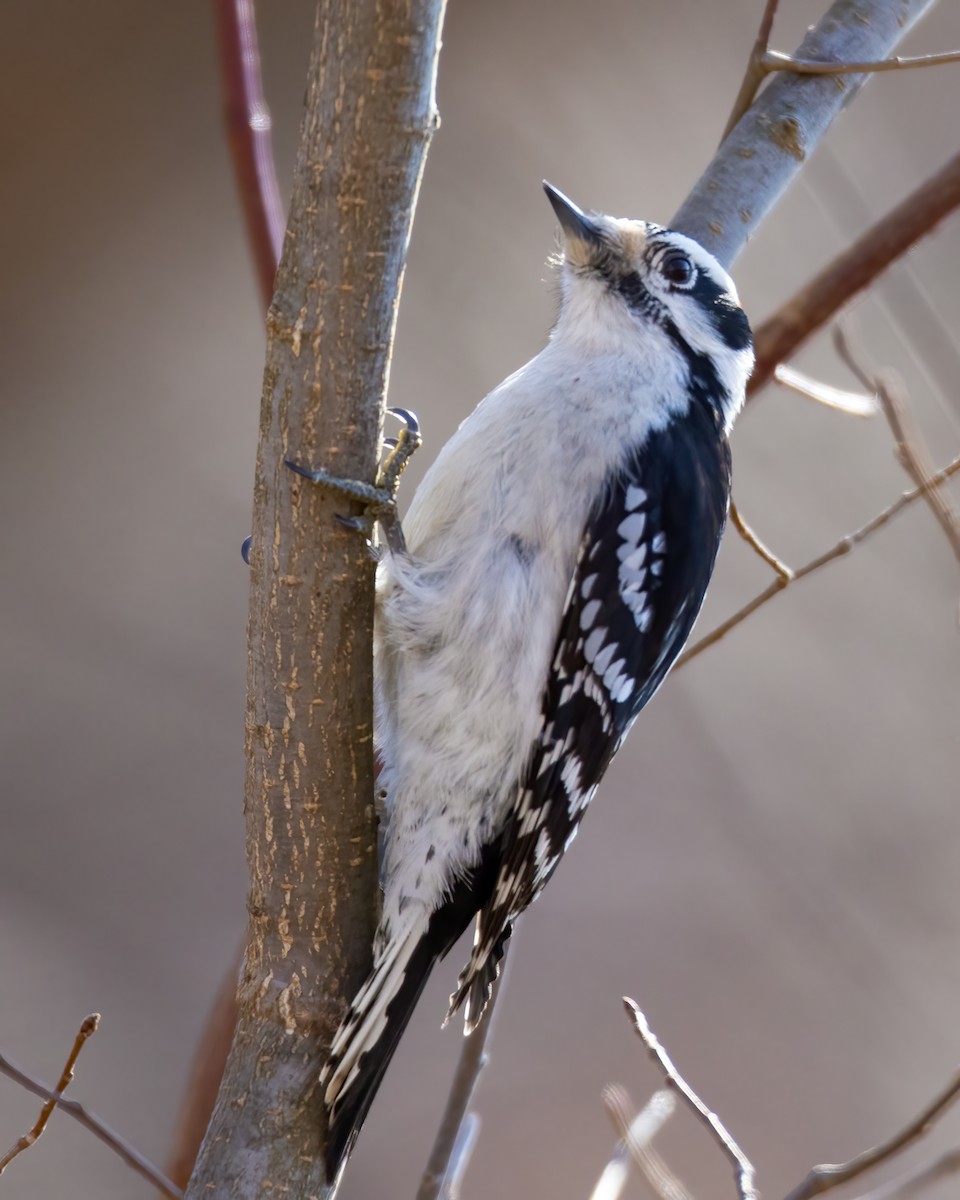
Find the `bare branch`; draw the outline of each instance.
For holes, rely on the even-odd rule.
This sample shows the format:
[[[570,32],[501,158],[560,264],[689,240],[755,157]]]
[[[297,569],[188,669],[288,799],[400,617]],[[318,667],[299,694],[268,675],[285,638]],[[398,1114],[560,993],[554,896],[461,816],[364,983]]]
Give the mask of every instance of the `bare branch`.
[[[496,982],[481,1024],[470,1036],[464,1038],[462,1049],[441,1122],[417,1194],[417,1200],[455,1200],[460,1185],[450,1186],[451,1177],[462,1178],[474,1139],[460,1137],[472,1096],[480,1074],[487,1062],[485,1047],[492,1028],[495,1005],[502,990],[503,978]]]
[[[852,551],[854,547],[887,523],[903,509],[942,484],[960,470],[960,455],[950,463],[930,476],[923,486],[904,493],[893,503],[857,530],[843,538],[830,549],[794,571],[792,581],[779,577],[747,604],[690,647],[677,659],[674,671],[720,640],[732,629],[789,586]]]
[[[854,62],[831,62],[803,59],[767,49],[762,58],[764,72],[787,71],[797,74],[814,75],[840,75],[878,72],[938,66],[960,61],[960,51],[938,53],[921,56],[887,58],[878,60]]]
[[[748,398],[755,396],[770,379],[777,365],[791,358],[809,337],[834,318],[845,305],[960,205],[960,154],[957,154],[838,256],[755,330],[756,363],[748,388]]]
[[[270,114],[263,93],[253,0],[214,0],[220,58],[224,115],[239,196],[242,204],[263,306],[267,308],[272,297],[277,266],[281,253],[286,222],[278,184],[272,146]]]
[[[755,1169],[732,1136],[714,1112],[707,1107],[678,1071],[651,1029],[643,1012],[631,998],[623,997],[623,1003],[638,1035],[659,1067],[668,1085],[677,1091],[698,1118],[711,1132],[723,1152],[733,1165],[738,1193],[742,1200],[760,1200],[755,1185]]]
[[[864,74],[845,77],[842,81],[781,72],[772,80],[721,145],[709,166],[671,221],[672,227],[696,239],[729,267],[804,164],[831,123],[869,77]],[[875,61],[887,57],[935,0],[835,0],[828,11],[805,38],[795,55],[800,60],[831,62]]]
[[[942,1180],[960,1172],[960,1149],[953,1149],[934,1160],[906,1173],[898,1178],[856,1198],[856,1200],[915,1200],[925,1189]]]
[[[774,369],[774,381],[783,387],[823,405],[854,416],[865,418],[874,416],[878,411],[877,395],[866,395],[845,390],[823,383],[788,365],[781,363]]]
[[[97,1030],[100,1020],[100,1014],[94,1013],[85,1018],[81,1025],[54,1092],[45,1102],[33,1128],[19,1139],[0,1159],[0,1176],[15,1157],[35,1144],[43,1133],[60,1097],[74,1077],[74,1068],[78,1058],[86,1042]]]
[[[129,1166],[171,1200],[182,1200],[182,1192],[162,1172],[98,1117],[84,1108],[80,1103],[62,1098],[57,1090],[52,1090],[25,1073],[7,1058],[0,1054],[0,1072],[12,1079],[25,1089],[49,1102],[60,1111],[71,1117],[104,1143]]]
[[[690,1195],[651,1144],[653,1139],[676,1109],[676,1096],[664,1088],[654,1094],[640,1112],[636,1112],[625,1089],[618,1085],[609,1085],[603,1089],[603,1102],[620,1139],[591,1196],[591,1200],[618,1200],[629,1177],[629,1163],[632,1158],[659,1200],[691,1200]]]
[[[944,1090],[914,1119],[888,1140],[844,1163],[838,1164],[822,1164],[813,1168],[803,1182],[789,1193],[785,1200],[806,1200],[847,1182],[869,1171],[898,1154],[910,1145],[924,1136],[938,1119],[950,1108],[960,1095],[960,1070]]]
[[[912,416],[903,384],[891,371],[876,375],[868,372],[861,364],[842,325],[838,325],[834,332],[834,341],[838,354],[865,385],[874,389],[879,397],[883,411],[894,437],[897,458],[917,487],[925,487],[934,469],[930,453]],[[938,491],[927,489],[924,494],[927,503],[944,532],[956,559],[960,563],[960,517],[948,498]]]
[[[721,139],[721,144],[750,107],[768,72],[764,64],[769,47],[770,38],[779,0],[766,0],[756,39],[752,47],[743,79]]]
[[[730,506],[730,518],[735,528],[743,539],[765,563],[769,565],[785,582],[789,582],[794,576],[792,569],[780,560],[759,538],[742,516],[736,504],[731,499]]]
[[[237,1022],[237,988],[242,962],[242,946],[225,974],[213,1004],[192,1062],[190,1077],[182,1101],[171,1153],[167,1161],[167,1173],[178,1187],[186,1187],[193,1170],[214,1105]]]

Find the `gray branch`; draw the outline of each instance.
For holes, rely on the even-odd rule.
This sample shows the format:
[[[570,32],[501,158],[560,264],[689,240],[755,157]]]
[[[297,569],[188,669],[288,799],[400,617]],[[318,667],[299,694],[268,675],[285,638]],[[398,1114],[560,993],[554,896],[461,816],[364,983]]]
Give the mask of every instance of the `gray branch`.
[[[729,267],[802,167],[840,110],[851,101],[869,77],[864,75],[818,77],[784,72],[769,83],[717,152],[704,173],[673,218],[672,227],[696,239]],[[888,57],[903,37],[932,6],[936,0],[837,0],[795,51],[797,58],[809,60],[864,62]]]

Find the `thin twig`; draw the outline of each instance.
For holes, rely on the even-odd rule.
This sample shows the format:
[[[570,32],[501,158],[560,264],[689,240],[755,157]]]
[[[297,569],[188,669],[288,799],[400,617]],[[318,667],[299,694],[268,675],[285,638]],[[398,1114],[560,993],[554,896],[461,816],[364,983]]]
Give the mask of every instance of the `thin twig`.
[[[860,1195],[856,1200],[914,1200],[928,1187],[960,1171],[960,1149],[952,1149],[936,1159],[904,1174],[898,1178]]]
[[[750,107],[768,72],[764,65],[764,60],[769,48],[769,41],[778,5],[780,0],[766,0],[757,35],[749,56],[745,72],[732,109],[721,138],[721,144]]]
[[[253,0],[214,0],[220,57],[224,114],[238,191],[243,208],[263,306],[268,308],[273,294],[275,274],[281,253],[286,222],[278,184],[272,146],[270,114],[263,93]]]
[[[744,519],[735,503],[731,499],[730,506],[730,518],[735,528],[742,538],[755,552],[760,558],[776,572],[779,577],[788,582],[793,579],[794,573],[791,568],[779,559],[761,540],[749,524]]]
[[[901,1130],[886,1141],[841,1164],[822,1164],[814,1167],[803,1181],[787,1195],[786,1200],[805,1200],[852,1180],[888,1160],[925,1135],[936,1121],[947,1111],[960,1095],[960,1070],[949,1083],[921,1113]]]
[[[653,1139],[676,1109],[676,1096],[670,1091],[662,1089],[655,1093],[640,1112],[636,1112],[625,1089],[618,1085],[609,1085],[603,1089],[603,1103],[620,1139],[593,1192],[590,1200],[617,1200],[627,1182],[630,1158],[637,1165],[651,1189],[660,1200],[691,1200],[689,1193],[652,1145]]]
[[[733,628],[741,623],[754,612],[789,586],[848,553],[857,545],[887,523],[904,508],[940,485],[960,470],[960,455],[949,464],[929,477],[925,485],[904,493],[893,503],[857,530],[847,535],[827,551],[794,571],[792,581],[779,577],[747,604],[684,652],[677,660],[674,670],[684,665],[703,651],[720,640]]]
[[[56,1108],[73,1118],[102,1141],[129,1166],[171,1200],[182,1200],[183,1193],[155,1166],[99,1118],[84,1108],[80,1103],[58,1097],[57,1092],[40,1083],[25,1073],[4,1056],[0,1055],[0,1071],[32,1093],[48,1101],[53,1101]]]
[[[677,1070],[666,1051],[656,1037],[640,1007],[631,998],[623,997],[623,1003],[638,1035],[659,1067],[668,1085],[676,1090],[686,1102],[701,1122],[710,1130],[721,1149],[733,1166],[738,1193],[742,1200],[760,1200],[755,1185],[755,1168],[716,1114],[709,1109]]]
[[[6,1154],[0,1157],[0,1175],[15,1157],[35,1144],[43,1133],[60,1097],[74,1077],[74,1068],[78,1058],[86,1042],[97,1030],[100,1020],[100,1014],[94,1013],[85,1018],[81,1025],[54,1092],[45,1102],[34,1126],[28,1133],[19,1138]]]
[[[860,418],[868,418],[876,415],[879,409],[877,397],[841,389],[814,379],[792,366],[780,362],[775,368],[773,375],[774,381],[785,388],[810,399],[817,403]]]
[[[836,316],[840,309],[871,283],[920,239],[933,231],[941,221],[960,205],[960,156],[959,152],[941,168],[838,256],[755,330],[756,363],[748,388],[748,397],[754,397],[771,378],[777,364],[791,358],[806,340]]]
[[[472,1149],[473,1139],[461,1139],[459,1135],[479,1076],[487,1061],[485,1046],[492,1027],[494,1010],[503,982],[502,977],[495,984],[482,1023],[470,1036],[465,1038],[443,1115],[417,1194],[417,1200],[455,1200],[456,1192],[450,1181],[461,1179],[466,1165],[466,1158]]]
[[[763,72],[788,71],[798,74],[815,75],[834,75],[859,74],[937,66],[960,61],[960,51],[946,52],[920,56],[900,56],[865,62],[831,62],[799,59],[787,54],[767,49],[761,58]]]
[[[854,351],[848,334],[839,323],[834,332],[834,341],[838,354],[863,383],[875,391],[894,438],[897,459],[917,486],[923,488],[933,471],[933,464],[928,448],[911,414],[909,402],[902,382],[889,371],[874,375],[864,368],[858,354]],[[949,499],[937,490],[926,490],[925,500],[941,527],[958,562],[960,562],[960,517]]]

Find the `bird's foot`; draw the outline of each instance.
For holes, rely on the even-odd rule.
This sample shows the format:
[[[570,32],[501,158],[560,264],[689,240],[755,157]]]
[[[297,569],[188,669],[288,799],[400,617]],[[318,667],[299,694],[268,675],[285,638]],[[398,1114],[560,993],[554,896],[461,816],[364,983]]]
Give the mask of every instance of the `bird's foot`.
[[[360,516],[350,517],[337,514],[337,520],[347,528],[360,532],[370,539],[376,522],[380,523],[388,545],[392,551],[399,553],[405,552],[405,542],[396,509],[396,496],[401,475],[411,457],[422,443],[418,419],[408,409],[388,408],[387,413],[401,421],[401,429],[397,438],[384,440],[389,453],[381,464],[375,484],[337,477],[322,469],[307,469],[291,460],[285,460],[285,465],[294,472],[346,498],[360,503],[364,510]]]

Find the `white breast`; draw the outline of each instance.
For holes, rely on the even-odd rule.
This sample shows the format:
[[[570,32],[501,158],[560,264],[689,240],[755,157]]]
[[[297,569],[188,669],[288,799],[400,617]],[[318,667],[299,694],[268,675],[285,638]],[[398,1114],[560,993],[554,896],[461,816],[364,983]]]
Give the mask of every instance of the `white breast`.
[[[626,452],[667,421],[687,395],[681,378],[662,378],[663,363],[676,361],[670,354],[584,356],[583,351],[556,341],[485,399],[441,452],[417,492],[404,525],[410,558],[387,556],[379,568],[376,649],[378,695],[377,736],[391,821],[414,830],[424,807],[446,807],[468,841],[464,853],[470,858],[515,799],[518,780],[538,731],[541,698],[582,533],[590,511]]]

